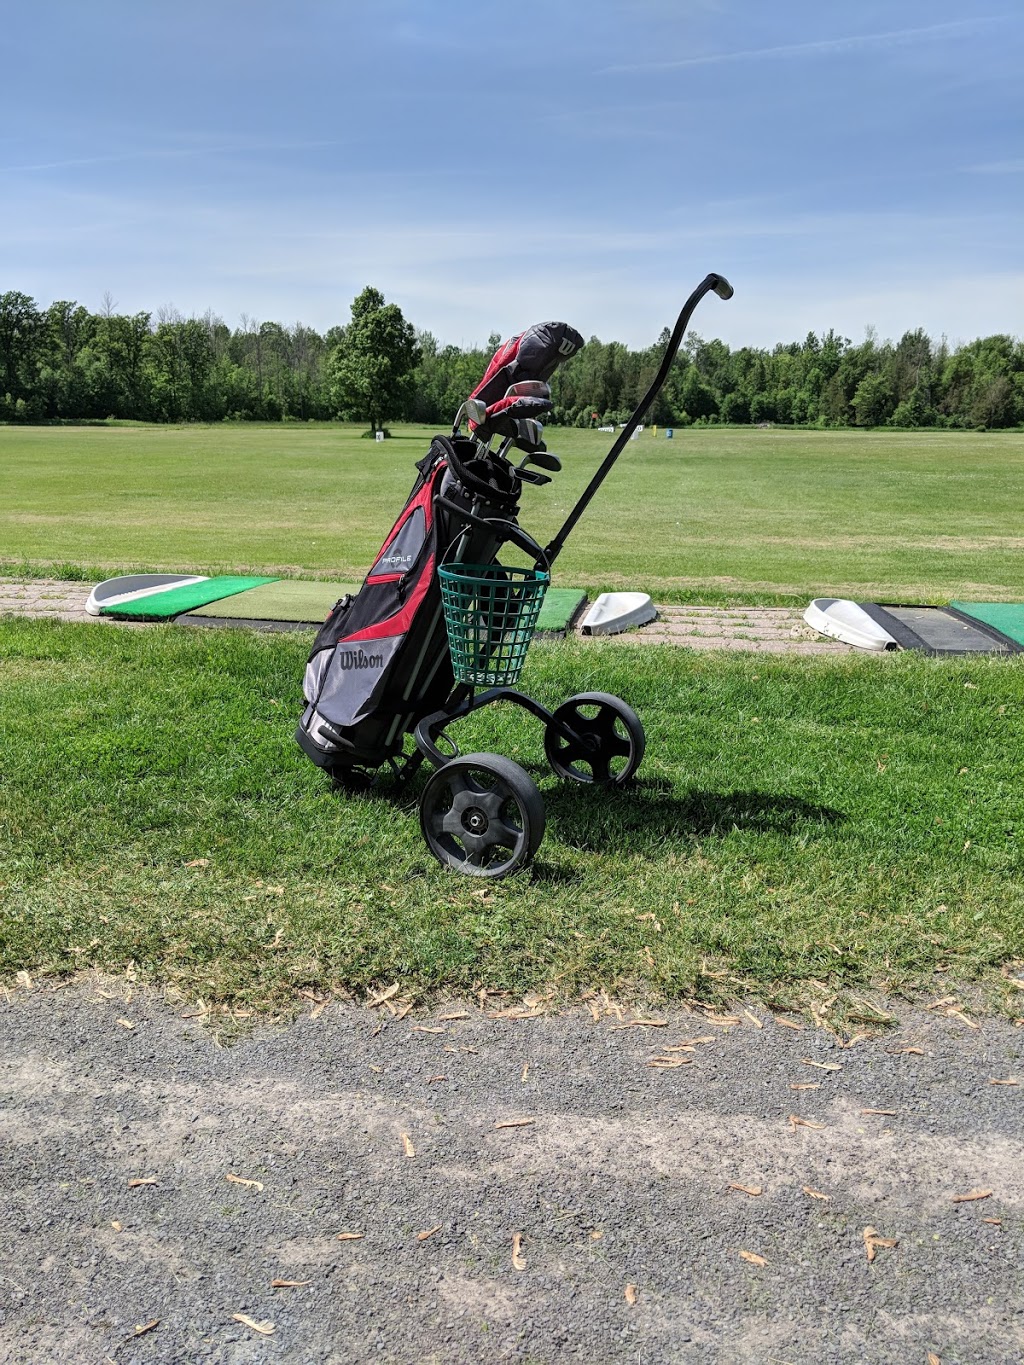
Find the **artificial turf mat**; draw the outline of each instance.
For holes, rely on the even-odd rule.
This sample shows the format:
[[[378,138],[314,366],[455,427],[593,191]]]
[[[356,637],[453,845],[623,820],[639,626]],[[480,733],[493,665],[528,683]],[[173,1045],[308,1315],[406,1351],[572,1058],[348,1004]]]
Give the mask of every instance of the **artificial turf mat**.
[[[968,603],[956,601],[949,604],[965,615],[992,627],[1018,644],[1024,646],[1024,603]]]
[[[358,593],[359,585],[349,583],[294,580],[275,580],[236,594],[226,601],[217,601],[195,609],[190,613],[197,617],[213,617],[221,619],[242,618],[253,620],[310,623],[322,622],[336,602],[346,593]]]
[[[580,609],[587,601],[586,594],[580,590],[549,588],[544,599],[536,627],[536,631],[567,631]]]
[[[188,624],[201,625],[205,622],[222,624],[261,622],[321,623],[338,599],[347,592],[358,593],[359,585],[349,583],[291,580],[276,580],[234,595],[228,601],[218,600],[190,611]],[[586,601],[586,594],[579,590],[550,588],[545,597],[536,629],[542,632],[564,632]]]
[[[134,601],[103,607],[100,615],[135,620],[163,620],[245,591],[258,585],[276,582],[272,577],[219,576],[175,588]]]

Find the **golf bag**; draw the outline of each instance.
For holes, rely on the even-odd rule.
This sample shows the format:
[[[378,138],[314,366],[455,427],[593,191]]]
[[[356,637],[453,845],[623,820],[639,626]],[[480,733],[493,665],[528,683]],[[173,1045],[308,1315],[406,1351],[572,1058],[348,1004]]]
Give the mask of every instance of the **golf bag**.
[[[314,763],[340,777],[348,768],[377,768],[402,750],[405,733],[423,716],[441,707],[453,689],[453,676],[436,569],[441,562],[492,563],[504,541],[525,539],[515,521],[521,484],[511,469],[479,458],[477,444],[468,438],[437,436],[418,467],[419,475],[407,502],[356,596],[346,595],[335,605],[316,637],[306,668],[304,690],[307,704],[296,733],[297,741]]]

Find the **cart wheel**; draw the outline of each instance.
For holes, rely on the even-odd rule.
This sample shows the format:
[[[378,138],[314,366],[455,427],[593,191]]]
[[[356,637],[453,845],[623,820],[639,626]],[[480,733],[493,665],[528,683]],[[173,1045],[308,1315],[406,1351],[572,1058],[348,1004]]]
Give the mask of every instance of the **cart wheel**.
[[[477,753],[454,758],[431,775],[420,798],[421,829],[429,849],[441,863],[467,875],[492,878],[502,877],[529,864],[541,843],[546,825],[543,801],[534,780],[516,763],[500,755]]]
[[[552,768],[557,775],[577,782],[622,785],[631,778],[639,766],[645,752],[645,735],[643,725],[634,711],[621,699],[609,694],[594,692],[573,696],[555,710],[554,718],[568,726],[577,738],[568,740],[552,723],[545,729],[545,751]]]

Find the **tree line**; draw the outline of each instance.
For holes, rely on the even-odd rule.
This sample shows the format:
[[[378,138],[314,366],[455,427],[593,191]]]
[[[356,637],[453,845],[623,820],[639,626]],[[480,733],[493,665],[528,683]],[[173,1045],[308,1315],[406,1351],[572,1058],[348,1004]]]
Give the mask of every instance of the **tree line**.
[[[212,313],[187,319],[171,310],[122,314],[108,297],[98,313],[64,300],[43,308],[18,290],[0,294],[0,422],[30,422],[128,419],[157,422],[246,420],[287,421],[362,419],[376,427],[391,419],[445,426],[480,379],[501,337],[492,335],[482,350],[444,346],[428,331],[418,331],[374,288],[366,288],[352,304],[350,321],[321,334],[311,327],[243,318],[233,330]],[[916,329],[895,342],[879,340],[871,329],[858,345],[832,331],[770,348],[731,347],[690,334],[646,420],[669,426],[773,423],[803,426],[993,429],[1024,425],[1024,340],[997,334],[952,348]],[[650,385],[668,337],[667,329],[653,346],[639,350],[594,338],[552,378],[553,422],[584,427],[624,421]]]

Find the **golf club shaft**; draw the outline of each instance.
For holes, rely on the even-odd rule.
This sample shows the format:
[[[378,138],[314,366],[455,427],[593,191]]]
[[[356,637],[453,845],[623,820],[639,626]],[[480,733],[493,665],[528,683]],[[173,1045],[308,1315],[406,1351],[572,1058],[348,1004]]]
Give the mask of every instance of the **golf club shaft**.
[[[590,483],[545,551],[548,564],[552,563],[561,551],[565,541],[624,448],[666,380],[694,309],[706,293],[713,290],[723,299],[731,298],[733,289],[723,276],[711,272],[691,294],[681,311],[667,345],[659,371]]]

